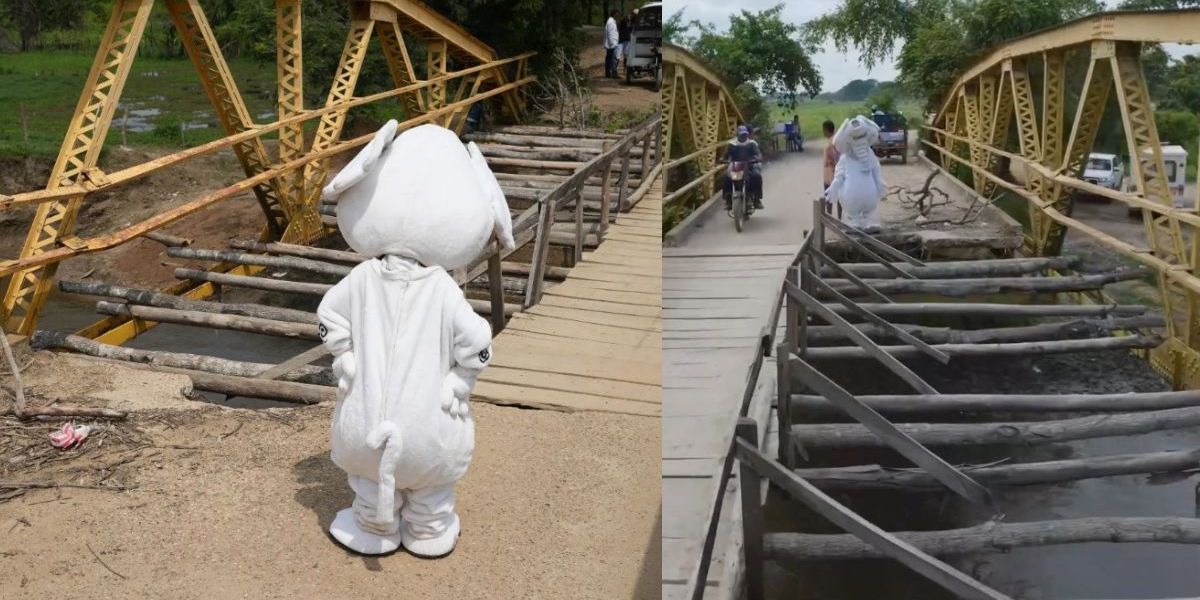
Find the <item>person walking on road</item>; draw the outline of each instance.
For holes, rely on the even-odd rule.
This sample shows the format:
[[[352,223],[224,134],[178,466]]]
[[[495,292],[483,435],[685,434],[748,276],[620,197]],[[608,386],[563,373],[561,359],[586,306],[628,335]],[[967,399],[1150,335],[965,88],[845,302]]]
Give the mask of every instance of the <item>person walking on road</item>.
[[[617,78],[617,55],[619,43],[619,36],[617,19],[620,14],[618,10],[613,10],[605,26],[604,47],[606,51],[605,68],[605,76],[609,78]]]
[[[824,152],[823,165],[823,190],[828,189],[834,178],[834,173],[840,154],[833,142],[833,137],[835,133],[835,127],[833,121],[826,119],[822,125],[823,133],[826,139],[827,144]],[[843,209],[839,201],[836,212],[838,220],[842,218]],[[824,208],[827,213],[832,213],[833,209],[832,202],[826,202]]]

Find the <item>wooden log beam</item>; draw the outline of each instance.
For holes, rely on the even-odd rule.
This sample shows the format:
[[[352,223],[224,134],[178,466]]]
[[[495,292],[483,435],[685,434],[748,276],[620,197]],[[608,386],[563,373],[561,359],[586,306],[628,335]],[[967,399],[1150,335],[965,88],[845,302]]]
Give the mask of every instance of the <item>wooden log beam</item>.
[[[950,279],[864,279],[866,283],[885,295],[915,294],[954,297],[1015,293],[1056,293],[1098,290],[1109,284],[1142,278],[1149,272],[1136,268],[1111,273],[1077,276],[1051,277],[1013,277]],[[863,292],[853,282],[842,279],[830,279],[825,282],[841,293],[852,296],[862,296]]]
[[[896,537],[929,554],[945,556],[992,552],[1008,552],[1014,548],[1091,542],[1200,544],[1200,519],[1171,517],[1090,517],[1076,519],[1015,523],[990,522],[963,529],[913,532],[892,532]],[[870,559],[886,557],[883,553],[850,534],[775,533],[764,536],[764,554],[768,559],[792,562],[819,560]]]
[[[860,306],[880,316],[894,317],[907,316],[1009,316],[1032,317],[1065,317],[1092,316],[1101,318],[1111,316],[1132,316],[1144,314],[1147,308],[1139,305],[1085,305],[1057,304],[1039,305],[984,303],[953,303],[859,303]],[[854,312],[838,303],[827,303],[826,305],[842,316],[852,316]]]
[[[523,125],[521,126],[507,126],[501,129],[497,133],[520,135],[561,137],[573,139],[580,139],[619,140],[625,137],[625,133],[611,133],[588,130],[569,129],[551,126]]]
[[[1096,438],[1143,434],[1156,431],[1181,429],[1200,426],[1200,406],[1144,412],[1105,414],[1058,420],[1042,421],[975,423],[896,423],[896,428],[926,446],[1030,445],[1040,445]],[[885,447],[885,443],[864,426],[857,424],[793,424],[791,433],[799,442],[811,447],[840,448]]]
[[[193,240],[171,235],[157,231],[149,231],[140,236],[159,243],[168,247],[185,247],[191,244]]]
[[[333,286],[329,284],[312,283],[253,276],[236,275],[185,268],[176,268],[175,278],[196,281],[203,281],[236,287],[309,296],[322,296]],[[468,299],[474,311],[483,315],[490,315],[490,303],[484,300]],[[520,305],[505,303],[506,316],[511,316],[522,309]]]
[[[980,260],[972,261],[949,261],[928,263],[924,266],[914,266],[904,262],[891,263],[895,267],[920,279],[941,279],[975,277],[1010,277],[1040,272],[1049,269],[1060,271],[1075,267],[1079,262],[1079,258],[1072,256]],[[841,267],[863,278],[890,279],[896,276],[893,271],[882,265],[875,263],[839,263]],[[822,277],[836,277],[837,273],[826,266],[820,272]]]
[[[215,314],[138,305],[121,304],[102,301],[97,303],[96,311],[101,314],[137,318],[157,322],[206,327],[293,338],[298,338],[319,341],[318,325],[298,323],[235,315]]]
[[[264,277],[228,274],[189,268],[175,268],[174,276],[179,279],[185,279],[198,282],[202,281],[224,285],[276,292],[315,296],[322,296],[333,286],[330,284],[312,283],[270,278]]]
[[[148,290],[98,283],[67,281],[59,281],[59,287],[62,292],[123,299],[135,304],[186,311],[243,316],[316,325],[318,321],[317,316],[313,313],[300,310],[248,303],[230,303],[190,300],[174,295]]]
[[[31,346],[38,349],[63,350],[93,357],[160,367],[179,368],[229,376],[255,378],[270,370],[277,365],[232,360],[203,355],[145,350],[105,344],[83,337],[61,332],[37,331],[31,339]],[[330,386],[337,384],[331,369],[308,365],[293,367],[274,379],[279,380]]]
[[[371,258],[352,251],[347,251],[318,248],[295,244],[281,243],[266,243],[250,240],[233,240],[229,242],[231,248],[253,252],[277,254],[352,265],[358,264]]]
[[[492,143],[516,146],[523,146],[578,147],[582,146],[599,150],[608,139],[584,137],[563,137],[547,135],[519,134],[504,132],[474,132],[463,136],[463,140],[476,142],[477,144]]]
[[[869,395],[856,396],[861,402],[887,416],[905,416],[957,412],[1004,412],[1027,413],[1062,412],[1122,412],[1149,411],[1196,406],[1200,406],[1200,389],[1162,392],[1103,394],[1010,394]],[[802,415],[807,419],[825,418],[844,414],[821,396],[796,394],[791,396],[791,409],[793,415]]]
[[[1070,340],[1059,340],[1028,342],[973,344],[934,344],[932,347],[952,357],[1020,356],[1085,352],[1119,349],[1147,349],[1156,347],[1162,343],[1162,338],[1155,336],[1132,335],[1122,337]],[[806,352],[805,357],[812,360],[841,360],[867,358],[872,356],[860,347],[810,347]],[[885,352],[899,358],[909,359],[924,356],[919,350],[910,346],[879,346]]]
[[[968,330],[962,330],[903,324],[894,326],[929,344],[974,344],[1079,339],[1105,337],[1114,331],[1165,327],[1164,319],[1157,315],[1109,319],[1081,319],[1024,326]],[[814,346],[849,346],[851,342],[844,332],[833,326],[809,326],[806,330],[807,343]],[[870,323],[854,325],[857,329],[875,341],[895,341],[899,339],[892,331]]]
[[[1041,462],[994,465],[965,465],[958,468],[974,479],[988,486],[1021,486],[1058,483],[1093,478],[1150,473],[1168,473],[1200,467],[1200,449],[1117,455]],[[942,483],[920,469],[891,469],[872,464],[846,467],[794,469],[797,474],[822,489],[855,490],[878,489],[909,489],[942,490]]]
[[[187,248],[167,248],[167,256],[192,260],[199,260],[231,263],[241,265],[251,265],[298,270],[326,275],[343,277],[349,273],[352,267],[302,258],[285,256],[275,256],[231,251]]]

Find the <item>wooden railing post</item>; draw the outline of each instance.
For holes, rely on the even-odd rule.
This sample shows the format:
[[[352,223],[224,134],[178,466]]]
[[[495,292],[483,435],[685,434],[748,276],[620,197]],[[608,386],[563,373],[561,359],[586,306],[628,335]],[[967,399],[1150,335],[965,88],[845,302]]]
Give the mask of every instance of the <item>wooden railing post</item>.
[[[761,477],[747,461],[739,460],[739,481],[743,527],[743,542],[747,600],[764,600],[763,553],[764,519],[761,495]],[[736,437],[754,448],[758,447],[757,423],[749,417],[741,417],[736,428]],[[738,450],[735,444],[735,455]]]
[[[576,265],[581,262],[584,245],[585,234],[584,227],[584,208],[583,187],[582,180],[578,186],[570,192],[575,198],[575,241],[573,261],[572,266]]]
[[[505,322],[503,278],[500,252],[497,248],[497,252],[488,258],[488,277],[490,290],[491,310],[491,319],[493,335],[499,334],[504,328]]]
[[[628,183],[630,156],[632,148],[632,143],[625,150],[622,162],[622,171],[619,180],[617,211],[618,215],[627,210],[626,202],[629,194],[628,189]],[[645,154],[643,154],[643,165],[642,178],[644,179],[648,174],[645,165]]]
[[[529,277],[527,281],[524,308],[528,308],[538,303],[541,297],[548,252],[551,230],[554,220],[555,202],[552,194],[539,200],[539,216]]]
[[[651,136],[652,132],[648,130],[642,141],[642,148],[641,171],[643,179],[647,177],[649,173],[650,155],[651,150],[650,146]]]
[[[602,235],[607,230],[609,221],[610,209],[610,192],[611,168],[612,164],[610,160],[605,167],[601,185],[601,212],[600,223],[598,232]],[[610,142],[606,141],[603,144],[602,154],[607,154],[610,149]]]

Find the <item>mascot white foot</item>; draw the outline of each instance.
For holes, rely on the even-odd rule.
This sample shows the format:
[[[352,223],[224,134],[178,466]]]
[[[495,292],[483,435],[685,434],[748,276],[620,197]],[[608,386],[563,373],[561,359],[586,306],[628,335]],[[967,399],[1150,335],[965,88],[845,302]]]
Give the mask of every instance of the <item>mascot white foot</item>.
[[[465,147],[451,131],[434,125],[419,126],[396,136],[397,121],[389,121],[323,191],[324,197],[337,200],[339,229],[353,250],[373,258],[358,265],[325,295],[318,309],[321,339],[334,357],[333,370],[338,379],[338,398],[332,421],[331,444],[333,462],[347,473],[355,498],[352,506],[340,511],[328,531],[342,546],[363,554],[387,554],[402,546],[414,555],[435,559],[453,552],[461,529],[455,507],[454,484],[466,474],[474,447],[474,424],[467,400],[479,374],[491,360],[491,330],[488,322],[476,315],[447,271],[470,264],[494,238],[505,248],[513,248],[511,217],[500,187],[474,143]]]
[[[825,201],[842,203],[847,224],[870,233],[878,233],[881,229],[878,211],[880,201],[887,193],[887,187],[882,178],[880,162],[871,147],[879,140],[879,126],[866,117],[860,115],[843,122],[833,138],[833,142],[840,153],[840,157],[835,168],[834,178],[825,195]]]

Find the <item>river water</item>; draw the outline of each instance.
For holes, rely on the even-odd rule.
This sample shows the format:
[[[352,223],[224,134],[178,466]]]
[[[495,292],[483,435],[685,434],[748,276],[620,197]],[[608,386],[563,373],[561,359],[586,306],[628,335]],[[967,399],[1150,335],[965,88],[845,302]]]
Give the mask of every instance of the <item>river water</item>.
[[[1015,599],[1030,600],[1085,598],[1175,598],[1200,596],[1200,545],[1090,543],[1017,549],[1005,554],[990,554],[952,559],[950,563]],[[922,366],[916,370],[942,393],[1089,393],[1169,390],[1168,384],[1145,363],[1124,352],[1052,356],[1035,359],[954,361],[948,367]],[[1197,476],[1170,477],[1138,475],[1085,480],[1061,485],[1011,488],[998,494],[997,503],[1005,521],[1016,522],[1099,516],[1197,516]],[[816,562],[800,568],[767,564],[768,588],[775,599],[885,599],[940,600],[954,597],[892,560]],[[991,515],[949,494],[879,492],[834,495],[872,521],[888,530],[927,530],[966,527],[987,521]],[[1167,450],[1185,450],[1200,447],[1200,430],[1182,430],[1145,435],[1096,439],[1052,446],[983,448],[942,453],[952,462],[984,462],[1005,458],[1024,462]],[[768,511],[768,531],[841,532],[773,489]],[[855,393],[909,393],[891,374],[876,375],[883,367],[865,361],[854,365],[843,364],[828,372]],[[812,456],[817,463],[844,465],[871,462],[903,466],[889,453],[845,452]],[[1019,420],[1017,415],[990,415],[962,420]],[[1043,419],[1076,416],[1060,413]],[[957,417],[949,415],[932,420],[948,421]]]

